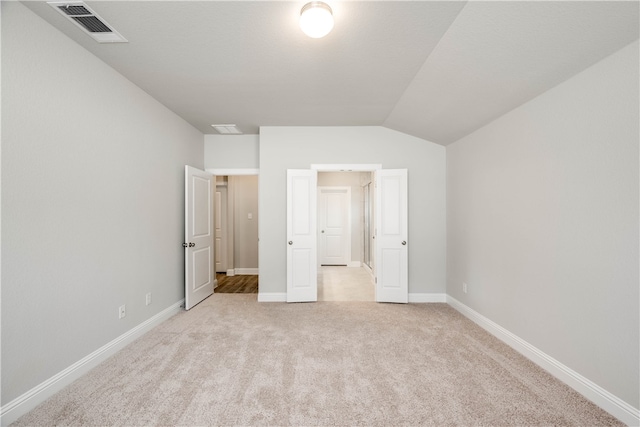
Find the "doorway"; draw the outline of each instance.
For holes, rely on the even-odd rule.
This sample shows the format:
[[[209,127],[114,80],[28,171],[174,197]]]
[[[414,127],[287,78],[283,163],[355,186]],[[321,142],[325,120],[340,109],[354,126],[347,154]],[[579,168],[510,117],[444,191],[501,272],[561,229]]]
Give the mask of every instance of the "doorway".
[[[375,280],[375,302],[408,303],[408,216],[407,169],[383,169],[379,165],[312,165],[310,169],[287,169],[287,285],[286,302],[309,302],[318,300],[318,263],[317,194],[318,172],[344,171],[374,171],[374,204],[375,232],[371,238],[376,240],[372,252],[376,255],[371,259]]]
[[[224,175],[217,173],[216,178],[215,209],[215,265],[218,284],[215,293],[257,293],[259,277],[258,242],[258,174]]]
[[[318,280],[317,301],[375,301],[375,285],[371,268],[365,269],[365,247],[369,247],[371,242],[365,246],[365,198],[364,192],[365,186],[371,183],[371,171],[319,171],[317,179],[318,191],[318,241]]]

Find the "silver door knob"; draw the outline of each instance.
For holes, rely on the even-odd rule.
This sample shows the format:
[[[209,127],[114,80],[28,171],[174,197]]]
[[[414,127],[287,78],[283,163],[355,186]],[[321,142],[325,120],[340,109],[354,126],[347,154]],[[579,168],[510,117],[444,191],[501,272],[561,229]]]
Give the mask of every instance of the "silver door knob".
[[[325,233],[325,231],[323,230],[321,230],[321,233]]]
[[[289,241],[288,244],[291,245],[294,243],[291,241]]]
[[[182,246],[184,248],[188,247],[188,244],[187,243],[183,243]]]
[[[402,245],[406,245],[408,243],[406,241],[402,241]]]
[[[189,243],[189,247],[194,247],[197,245],[194,243]]]

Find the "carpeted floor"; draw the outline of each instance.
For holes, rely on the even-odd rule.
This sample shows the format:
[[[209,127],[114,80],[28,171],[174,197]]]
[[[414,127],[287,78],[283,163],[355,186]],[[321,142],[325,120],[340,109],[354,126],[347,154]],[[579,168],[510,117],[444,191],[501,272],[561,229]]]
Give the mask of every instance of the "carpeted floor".
[[[17,421],[14,426],[91,425],[128,425],[132,426],[185,425],[458,425],[525,426],[573,425],[577,426],[622,425],[618,421],[444,304],[378,304],[371,302],[324,302],[304,304],[258,303],[255,295],[215,294],[190,311],[177,314]]]

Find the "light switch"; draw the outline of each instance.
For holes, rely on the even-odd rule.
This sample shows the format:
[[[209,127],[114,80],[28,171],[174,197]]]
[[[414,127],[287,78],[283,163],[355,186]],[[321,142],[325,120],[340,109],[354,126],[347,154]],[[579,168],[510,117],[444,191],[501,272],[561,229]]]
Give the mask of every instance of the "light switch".
[[[252,213],[248,213],[248,219],[251,220],[253,219],[253,217]]]

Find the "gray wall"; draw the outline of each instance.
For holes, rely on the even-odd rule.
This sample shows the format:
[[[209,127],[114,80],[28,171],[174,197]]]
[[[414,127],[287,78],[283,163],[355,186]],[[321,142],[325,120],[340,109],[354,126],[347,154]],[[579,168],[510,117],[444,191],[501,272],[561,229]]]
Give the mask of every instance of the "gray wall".
[[[240,169],[255,169],[259,167],[259,135],[204,135],[204,164],[206,169],[227,169],[231,168]]]
[[[258,225],[259,221],[258,208],[258,175],[249,175],[247,176],[237,176],[229,177],[233,180],[234,202],[234,213],[235,217],[234,224],[234,268],[258,268]],[[248,213],[252,214],[253,219],[248,219]]]
[[[260,174],[259,178],[260,240],[259,245],[260,267],[260,293],[286,293],[286,169],[308,169],[311,164],[365,164],[380,163],[385,168],[408,168],[409,218],[409,293],[445,293],[446,252],[445,187],[445,148],[427,141],[381,127],[355,127],[261,127],[260,138]]]
[[[203,135],[109,67],[17,2],[1,2],[2,12],[2,340],[2,401],[3,405],[183,298],[184,164],[203,168]],[[118,321],[117,308],[126,303],[128,316]],[[145,293],[153,292],[153,304],[145,306]]]
[[[447,148],[448,252],[447,293],[535,346],[637,408],[639,401],[639,219],[639,131],[638,46],[636,42],[542,95]],[[468,295],[462,292],[462,282],[468,283]]]

